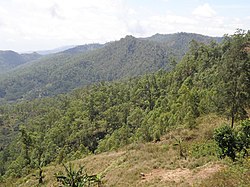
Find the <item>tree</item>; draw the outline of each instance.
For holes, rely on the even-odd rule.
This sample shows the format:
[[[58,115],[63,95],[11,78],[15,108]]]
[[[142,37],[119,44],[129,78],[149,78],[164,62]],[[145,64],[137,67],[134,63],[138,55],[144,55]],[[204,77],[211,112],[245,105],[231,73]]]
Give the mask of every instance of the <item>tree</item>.
[[[220,67],[220,71],[221,75],[218,79],[222,81],[219,85],[220,94],[221,92],[224,97],[224,103],[225,107],[229,110],[229,114],[231,118],[231,127],[233,127],[236,119],[243,119],[247,117],[247,112],[246,114],[245,108],[248,103],[250,95],[250,63],[248,53],[245,49],[248,44],[249,46],[248,35],[244,31],[238,30],[234,35],[230,37],[226,36],[222,47],[223,53],[222,58],[222,62]]]
[[[29,151],[30,153],[30,148],[32,145],[32,140],[26,129],[23,127],[20,128],[21,136],[21,141],[23,145],[22,146],[22,155],[25,161],[25,165],[29,165],[31,162],[30,154]]]

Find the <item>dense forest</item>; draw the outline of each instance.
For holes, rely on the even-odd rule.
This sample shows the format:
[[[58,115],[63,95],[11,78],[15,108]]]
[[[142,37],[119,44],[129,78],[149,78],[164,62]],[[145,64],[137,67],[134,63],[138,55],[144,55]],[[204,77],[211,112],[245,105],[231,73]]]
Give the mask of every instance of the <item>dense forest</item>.
[[[77,89],[70,93],[44,98],[39,98],[32,100],[24,100],[17,103],[0,105],[0,173],[3,178],[12,177],[20,177],[26,175],[32,170],[53,163],[60,163],[81,158],[85,155],[94,154],[114,150],[132,143],[156,142],[171,129],[183,126],[188,129],[195,129],[197,125],[197,118],[211,113],[230,119],[229,130],[225,129],[225,133],[231,132],[243,119],[246,129],[238,132],[241,138],[235,146],[241,145],[241,150],[248,151],[250,146],[249,131],[250,126],[248,109],[250,104],[250,33],[239,30],[233,35],[225,35],[221,43],[211,42],[207,44],[191,41],[189,50],[178,64],[174,63],[171,72],[165,59],[161,65],[166,67],[153,73],[149,73],[138,77],[110,82],[99,82],[80,89]],[[143,45],[130,36],[120,42],[131,40],[133,44],[125,56],[134,53],[139,54],[144,53],[137,60],[141,60],[140,70],[150,68],[150,63],[144,64],[144,62],[154,62],[158,58],[162,58],[165,52],[149,42]],[[122,74],[112,74],[111,78],[105,80],[111,80],[115,77],[119,78],[123,74],[132,75],[140,75],[140,73],[131,74],[136,68],[129,63],[127,67],[132,70],[123,69]],[[225,151],[221,154],[235,159],[239,154],[232,155],[236,147]],[[156,57],[147,56],[142,49],[135,49],[139,47],[147,48],[146,51],[155,50]],[[107,68],[102,60],[105,56],[98,56],[97,51],[92,51],[95,56],[95,60],[99,59],[103,69]],[[88,65],[89,61],[94,55],[85,57],[86,62],[81,64],[89,71]],[[72,69],[67,73],[87,75],[76,69]],[[223,135],[222,130],[217,132],[218,143]],[[118,65],[109,67],[110,72],[116,73],[113,68],[120,69]],[[107,50],[111,45],[97,50],[104,50],[106,54],[112,50]],[[72,81],[77,84],[81,79]],[[66,59],[66,66],[70,59]],[[121,46],[127,47],[125,43]],[[70,81],[68,87],[72,86]],[[54,74],[55,77],[61,74]],[[114,62],[118,59],[114,57]],[[222,148],[224,145],[219,144]]]
[[[152,73],[158,71],[159,69],[168,70],[172,69],[175,63],[179,61],[187,51],[189,42],[194,39],[200,42],[208,43],[213,40],[218,41],[222,38],[216,38],[195,34],[181,33],[170,35],[156,35],[149,38],[136,38],[132,36],[127,36],[118,41],[110,42],[103,45],[99,44],[92,44],[80,46],[55,54],[45,56],[41,58],[14,69],[7,74],[0,76],[0,101],[12,101],[57,95],[57,94],[66,93],[74,89],[102,81],[109,81],[134,77],[148,73]]]

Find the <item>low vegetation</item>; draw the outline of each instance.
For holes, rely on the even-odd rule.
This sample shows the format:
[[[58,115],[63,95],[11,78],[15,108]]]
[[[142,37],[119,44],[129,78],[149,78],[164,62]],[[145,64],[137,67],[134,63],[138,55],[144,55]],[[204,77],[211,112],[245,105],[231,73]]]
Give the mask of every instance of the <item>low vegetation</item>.
[[[78,170],[75,171],[73,168],[72,164],[70,163],[68,167],[64,165],[63,165],[65,169],[66,173],[66,175],[65,175],[61,172],[55,174],[55,178],[56,177],[58,182],[65,186],[78,187],[88,186],[92,186],[96,184],[99,186],[101,185],[101,179],[96,175],[89,175],[84,171],[84,167],[82,166],[80,166]]]
[[[101,181],[101,186],[167,186],[225,186],[226,183],[229,186],[249,186],[249,174],[250,164],[248,159],[238,159],[234,162],[227,158],[222,161],[219,157],[219,148],[213,138],[214,128],[219,128],[224,123],[229,122],[225,118],[221,118],[215,115],[208,115],[203,117],[199,117],[196,129],[187,130],[184,126],[172,129],[165,135],[161,137],[161,141],[128,145],[115,151],[112,151],[99,154],[93,154],[83,158],[71,161],[72,172],[78,172],[80,169],[80,165],[84,166],[84,171],[89,174],[96,174]],[[44,186],[57,186],[60,184],[54,174],[63,172],[62,176],[68,176],[63,165],[53,163],[48,166],[43,168],[44,172]],[[38,184],[38,178],[33,176],[37,173],[37,169],[30,174],[19,179],[5,181],[5,186],[34,186]],[[179,150],[174,137],[181,137],[183,145],[186,150],[186,159],[179,156]],[[97,186],[99,183],[92,183]]]
[[[221,158],[225,158],[226,156],[230,157],[233,161],[235,161],[237,157],[243,157],[243,158],[248,156],[248,150],[250,146],[250,120],[244,120],[246,121],[242,121],[240,127],[239,125],[239,129],[236,130],[232,128],[227,125],[225,125],[215,130],[214,137],[220,149],[220,154]]]

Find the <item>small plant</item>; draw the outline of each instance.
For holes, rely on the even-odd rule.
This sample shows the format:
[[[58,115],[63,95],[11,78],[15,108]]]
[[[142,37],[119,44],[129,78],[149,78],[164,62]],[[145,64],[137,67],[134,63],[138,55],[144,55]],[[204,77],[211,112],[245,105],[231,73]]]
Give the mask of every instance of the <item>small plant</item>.
[[[77,171],[73,170],[73,168],[71,162],[67,168],[67,166],[63,164],[64,167],[66,172],[66,174],[65,176],[62,172],[55,174],[55,178],[56,177],[58,182],[59,182],[65,187],[81,187],[88,186],[88,187],[97,185],[99,187],[101,184],[101,180],[99,176],[97,175],[89,175],[84,171],[84,167],[82,166],[81,165]]]
[[[179,154],[180,158],[185,158],[186,160],[187,156],[187,151],[186,147],[184,147],[182,142],[183,142],[182,138],[178,138],[174,137],[175,141],[176,139],[176,144],[175,142],[174,146],[178,146],[179,150]]]

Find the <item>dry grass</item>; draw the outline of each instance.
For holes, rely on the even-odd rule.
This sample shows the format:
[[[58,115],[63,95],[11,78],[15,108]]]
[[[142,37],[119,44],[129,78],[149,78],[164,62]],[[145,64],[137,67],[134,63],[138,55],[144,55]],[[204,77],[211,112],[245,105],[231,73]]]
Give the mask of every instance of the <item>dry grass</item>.
[[[149,174],[145,174],[143,178],[142,184],[145,184],[152,181],[153,180],[157,179],[161,181],[166,182],[182,183],[182,181],[186,183],[187,185],[191,186],[198,181],[200,181],[206,179],[210,177],[214,174],[218,172],[224,168],[221,165],[217,164],[206,164],[205,166],[199,167],[194,170],[192,170],[185,168],[179,168],[172,170],[156,169],[152,170]]]
[[[214,115],[211,115],[199,118],[197,121],[200,125],[195,129],[191,130],[184,127],[177,128],[172,130],[165,135],[160,142],[155,143],[137,144],[132,144],[123,148],[116,152],[103,153],[95,155],[91,155],[79,160],[72,161],[76,168],[80,165],[85,166],[87,173],[92,174],[100,174],[103,178],[104,186],[112,186],[116,187],[123,186],[155,186],[159,187],[164,186],[224,186],[214,182],[218,179],[221,184],[226,183],[227,178],[224,176],[228,175],[234,180],[237,180],[238,174],[236,169],[234,174],[229,175],[230,167],[224,167],[225,163],[223,161],[219,161],[217,157],[207,156],[193,157],[190,152],[192,146],[201,143],[211,140],[214,128],[219,126],[222,123],[227,121]],[[65,170],[59,165],[52,165],[44,168],[45,181],[44,186],[58,186],[55,178],[54,173]],[[0,185],[1,186],[18,186],[25,187],[36,186],[38,180],[31,174],[16,181],[8,181],[8,183]],[[173,145],[176,141],[173,137],[179,137],[183,139],[183,145],[187,150],[187,159],[181,158],[180,159],[178,147]],[[244,176],[247,172],[243,172]]]
[[[232,187],[249,187],[250,185],[250,160],[249,158],[242,161],[238,161],[238,163],[230,163],[230,161],[227,161],[227,163],[228,167],[226,169],[214,174],[214,175],[212,178],[208,178],[204,180],[200,183],[200,186],[207,187],[215,186],[218,187],[223,187],[227,186]]]

